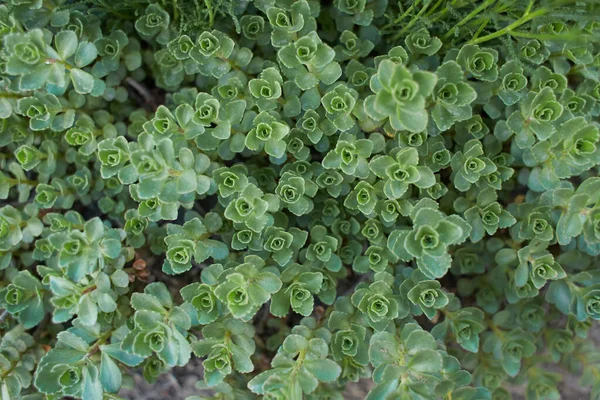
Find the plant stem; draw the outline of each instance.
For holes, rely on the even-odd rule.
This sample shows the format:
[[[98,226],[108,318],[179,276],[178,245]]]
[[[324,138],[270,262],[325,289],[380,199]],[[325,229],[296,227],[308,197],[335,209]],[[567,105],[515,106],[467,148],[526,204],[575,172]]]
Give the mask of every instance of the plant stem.
[[[14,93],[0,93],[0,98],[23,98],[24,96],[20,94]]]
[[[510,33],[514,29],[535,18],[545,14],[551,10],[544,8],[542,8],[531,13],[526,12],[523,16],[511,24],[495,32],[479,38],[470,40],[472,41],[467,42],[471,44],[476,44],[485,42],[499,37]]]
[[[436,3],[429,11],[426,15],[428,17],[432,15],[443,2],[443,0],[438,0]],[[446,11],[448,9],[444,9],[442,12]],[[452,0],[452,2],[453,4],[455,0]]]
[[[9,314],[10,313],[6,310],[3,310],[1,314],[0,315],[0,323],[4,322],[4,321],[7,317]]]
[[[212,5],[210,1],[211,0],[204,0],[204,3],[207,9],[209,16],[209,26],[212,27],[214,22],[214,13],[212,9]]]
[[[386,25],[385,25],[383,29],[386,29],[392,27],[392,26],[397,24],[403,20],[412,12],[414,7],[418,5],[420,2],[420,0],[415,0],[413,4],[405,10],[406,11],[402,14],[395,20]]]
[[[487,25],[490,21],[489,17],[488,19],[487,17],[482,23],[473,36],[473,39],[476,39],[480,35],[483,30]]]
[[[99,349],[99,347],[107,341],[111,336],[113,332],[112,328],[106,332],[100,337],[98,339],[90,349],[87,356],[91,356],[96,353]]]
[[[430,22],[437,21],[443,17],[447,14],[448,14],[449,10],[448,8],[445,8],[432,18],[429,18],[435,11],[440,4],[438,3],[432,8],[430,10],[426,15],[425,17],[428,18]],[[460,1],[458,0],[452,0],[451,2],[451,6],[454,7],[460,7],[466,4],[470,4],[468,2],[464,4],[456,4]]]
[[[448,39],[454,32],[456,28],[458,28],[463,25],[464,25],[472,19],[489,6],[496,2],[496,0],[487,0],[472,11],[464,18],[450,29],[443,37],[444,39]]]
[[[498,338],[503,339],[504,337],[504,332],[497,327],[491,320],[488,320],[488,325],[490,329]]]
[[[393,40],[397,40],[398,39],[415,24],[416,24],[422,15],[427,9],[429,5],[430,4],[425,4],[423,7],[416,16],[412,18],[406,26],[395,35],[394,34]]]
[[[514,29],[536,18],[551,12],[556,12],[557,7],[567,4],[571,4],[575,2],[574,0],[559,0],[545,7],[542,7],[532,12],[531,12],[535,0],[530,0],[521,17],[507,26],[495,32],[479,38],[474,38],[467,43],[476,44],[492,40],[506,34],[511,34]],[[496,8],[496,12],[500,13],[502,11]]]
[[[174,19],[176,22],[179,18],[179,12],[177,4],[177,0],[172,0],[173,6],[173,11]]]
[[[307,351],[305,350],[301,350],[296,360],[296,363],[291,372],[290,377],[292,381],[294,380],[299,370],[303,363]]]
[[[45,60],[46,64],[53,64],[57,63],[61,64],[66,68],[64,69],[70,70],[74,68],[73,66],[66,62],[62,60],[50,58],[49,58]]]
[[[516,31],[511,31],[508,33],[512,36],[534,39],[543,40],[551,40],[574,41],[578,41],[585,37],[585,35],[572,35],[566,34],[562,35],[558,34],[557,35],[543,34],[538,34],[530,32]]]
[[[21,352],[19,352],[19,356],[17,360],[12,361],[10,367],[0,375],[0,381],[2,381],[10,374],[11,374],[21,361],[21,359],[26,352],[31,348],[27,347],[26,349]]]
[[[35,186],[39,183],[36,181],[24,179],[20,180],[19,179],[7,178],[6,181],[12,186],[22,184],[24,184],[32,186]]]

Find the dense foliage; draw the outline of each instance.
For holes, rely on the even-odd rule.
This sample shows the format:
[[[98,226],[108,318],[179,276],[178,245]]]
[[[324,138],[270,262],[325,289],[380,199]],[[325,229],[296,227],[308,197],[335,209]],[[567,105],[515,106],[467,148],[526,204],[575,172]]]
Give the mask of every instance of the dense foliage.
[[[510,386],[521,385],[528,399],[559,399],[557,364],[581,377],[580,386],[591,388],[591,399],[600,399],[600,354],[586,338],[592,323],[600,317],[600,4],[595,0],[336,0],[322,3],[315,0],[2,0],[0,14],[0,398],[33,400],[72,397],[88,400],[117,399],[121,387],[131,385],[130,371],[141,371],[148,382],[196,357],[202,359],[198,388],[217,399],[342,399],[346,383],[364,378],[374,381],[368,400],[405,399],[510,400]]]

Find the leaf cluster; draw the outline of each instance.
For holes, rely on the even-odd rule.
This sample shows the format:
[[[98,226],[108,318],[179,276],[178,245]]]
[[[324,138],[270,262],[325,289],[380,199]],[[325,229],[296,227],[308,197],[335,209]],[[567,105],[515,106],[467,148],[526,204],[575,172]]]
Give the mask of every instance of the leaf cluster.
[[[520,384],[527,400],[569,398],[552,363],[577,374],[594,399],[600,397],[600,354],[586,336],[600,316],[600,10],[593,0],[466,1],[308,0],[230,0],[125,1],[9,0],[0,7],[0,398],[29,400],[71,398],[90,400],[116,399],[134,369],[150,382],[198,357],[204,366],[197,399],[342,399],[347,382],[372,379],[368,400],[415,399],[491,400],[512,398],[508,389]]]

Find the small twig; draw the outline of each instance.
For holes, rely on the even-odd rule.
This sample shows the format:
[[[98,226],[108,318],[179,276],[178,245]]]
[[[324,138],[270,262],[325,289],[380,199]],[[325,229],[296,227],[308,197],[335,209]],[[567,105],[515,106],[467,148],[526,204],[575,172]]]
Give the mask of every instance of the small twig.
[[[7,310],[3,310],[1,314],[0,315],[0,323],[3,323],[6,318],[8,317],[9,313]]]
[[[84,295],[89,293],[95,290],[96,290],[97,286],[95,285],[91,285],[93,286],[88,287],[85,289],[84,290],[81,294]]]
[[[157,108],[153,97],[148,89],[144,85],[130,77],[125,79],[125,83],[126,83],[130,86],[141,96],[143,100],[146,105],[153,109]]]

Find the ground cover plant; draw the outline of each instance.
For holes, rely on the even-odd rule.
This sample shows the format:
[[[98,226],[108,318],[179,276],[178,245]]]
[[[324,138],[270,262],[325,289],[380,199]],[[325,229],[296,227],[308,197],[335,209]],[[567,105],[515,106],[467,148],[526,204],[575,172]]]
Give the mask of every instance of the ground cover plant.
[[[197,399],[342,399],[346,383],[372,379],[368,400],[415,399],[510,400],[510,387],[519,385],[527,399],[560,399],[558,365],[580,376],[592,399],[600,399],[600,355],[586,335],[600,315],[600,124],[600,4],[594,0],[239,0],[2,0],[0,12],[0,400],[80,398],[87,400],[115,399],[136,370],[149,382],[200,357]]]

